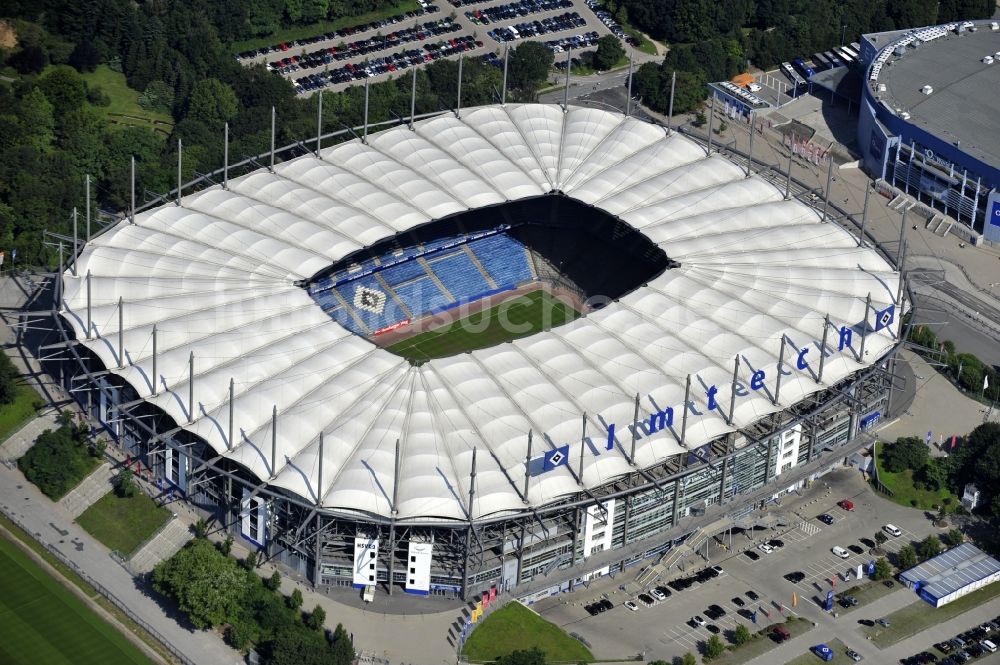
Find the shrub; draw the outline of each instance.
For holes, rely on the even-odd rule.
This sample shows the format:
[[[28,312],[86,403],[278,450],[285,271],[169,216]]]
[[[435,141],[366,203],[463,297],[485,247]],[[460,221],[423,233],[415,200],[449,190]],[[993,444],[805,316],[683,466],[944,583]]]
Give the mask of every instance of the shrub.
[[[281,581],[281,577],[280,572],[276,571],[268,578],[264,578],[263,581],[264,587],[271,591],[275,592],[280,589]]]
[[[127,498],[134,497],[138,491],[138,485],[134,473],[131,469],[126,467],[119,473],[115,479],[114,485],[116,495],[122,498]]]
[[[294,610],[300,609],[304,601],[301,591],[297,588],[295,588],[289,597],[288,595],[287,602],[290,608]]]
[[[56,430],[46,430],[38,436],[35,443],[29,451],[18,460],[18,466],[28,480],[38,486],[41,491],[51,498],[56,499],[62,496],[86,476],[93,467],[93,463],[85,445],[75,429],[64,424]]]
[[[751,640],[751,634],[748,628],[744,624],[739,624],[734,632],[732,642],[737,646],[742,646]]]
[[[873,578],[880,581],[891,578],[892,574],[892,569],[888,561],[884,558],[879,558],[875,563],[875,568]]]
[[[707,641],[705,644],[705,660],[712,660],[721,656],[725,650],[725,646],[718,636],[713,634]]]
[[[305,622],[307,626],[314,630],[321,631],[324,627],[326,616],[325,610],[317,604],[312,611],[305,619]]]
[[[231,646],[241,651],[245,652],[249,650],[251,644],[257,640],[256,626],[251,622],[238,619],[229,625],[225,633],[226,642]]]

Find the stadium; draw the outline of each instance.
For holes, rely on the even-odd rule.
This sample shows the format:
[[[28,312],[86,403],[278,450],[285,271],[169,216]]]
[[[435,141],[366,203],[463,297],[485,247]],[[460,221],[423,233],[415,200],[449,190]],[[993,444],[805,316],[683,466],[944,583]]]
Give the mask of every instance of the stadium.
[[[1000,24],[995,21],[970,21],[916,29],[863,35],[860,56],[865,68],[862,90],[862,109],[858,124],[858,142],[867,169],[876,179],[880,178],[958,222],[972,240],[1000,241],[1000,155],[996,138],[1000,132],[995,102],[987,91],[996,90],[1000,82],[1000,71],[994,63],[1000,59]]]
[[[877,251],[780,187],[676,131],[602,109],[537,104],[467,108],[374,133],[252,171],[123,219],[88,241],[58,279],[53,318],[66,352],[46,360],[47,367],[137,461],[238,538],[317,586],[396,587],[415,594],[469,595],[495,586],[519,595],[543,593],[660,557],[692,539],[714,507],[736,520],[787,491],[842,460],[848,443],[887,412],[887,360],[899,341],[903,310],[901,276]]]

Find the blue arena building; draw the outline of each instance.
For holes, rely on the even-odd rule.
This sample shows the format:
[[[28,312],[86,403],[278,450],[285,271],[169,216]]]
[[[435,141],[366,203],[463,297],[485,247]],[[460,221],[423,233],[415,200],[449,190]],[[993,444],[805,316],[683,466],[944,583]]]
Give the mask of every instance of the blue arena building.
[[[1000,25],[995,21],[968,21],[937,26],[863,35],[860,56],[865,71],[858,131],[858,144],[869,172],[957,221],[989,241],[1000,241],[1000,114],[994,94],[986,92],[1000,90]]]

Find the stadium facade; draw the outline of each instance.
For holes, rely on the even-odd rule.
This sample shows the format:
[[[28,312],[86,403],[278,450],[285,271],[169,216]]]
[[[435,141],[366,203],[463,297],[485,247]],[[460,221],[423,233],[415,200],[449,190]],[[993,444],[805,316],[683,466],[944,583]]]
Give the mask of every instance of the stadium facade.
[[[886,413],[889,357],[898,342],[904,306],[901,275],[879,253],[772,183],[676,132],[617,113],[589,108],[510,104],[465,109],[353,140],[234,178],[123,220],[86,243],[58,280],[53,318],[66,350],[45,361],[47,367],[151,474],[266,555],[319,586],[397,586],[413,593],[471,593],[496,586],[516,592],[569,584],[644,561],[682,543],[708,508],[724,504],[732,517],[747,514],[769,498],[802,484],[796,472],[822,457],[835,464],[841,448]],[[562,325],[489,348],[418,361],[394,353],[381,341],[462,305],[535,289],[576,294],[580,316]]]
[[[858,144],[868,171],[968,227],[989,241],[1000,241],[1000,142],[1000,121],[991,92],[1000,84],[1000,23],[988,20],[961,22],[917,29],[869,34],[862,37],[860,57],[865,69],[858,129]]]

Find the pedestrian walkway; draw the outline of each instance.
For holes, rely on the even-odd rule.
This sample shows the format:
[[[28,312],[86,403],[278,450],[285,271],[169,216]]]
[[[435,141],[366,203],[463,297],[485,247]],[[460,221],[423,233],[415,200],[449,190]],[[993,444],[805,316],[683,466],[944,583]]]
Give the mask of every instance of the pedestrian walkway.
[[[105,462],[84,479],[57,503],[71,516],[75,518],[79,516],[88,508],[113,489],[112,482],[113,473],[110,464]]]
[[[137,575],[149,572],[160,562],[169,558],[181,549],[194,537],[191,525],[185,520],[175,515],[147,542],[129,559],[129,566]]]

